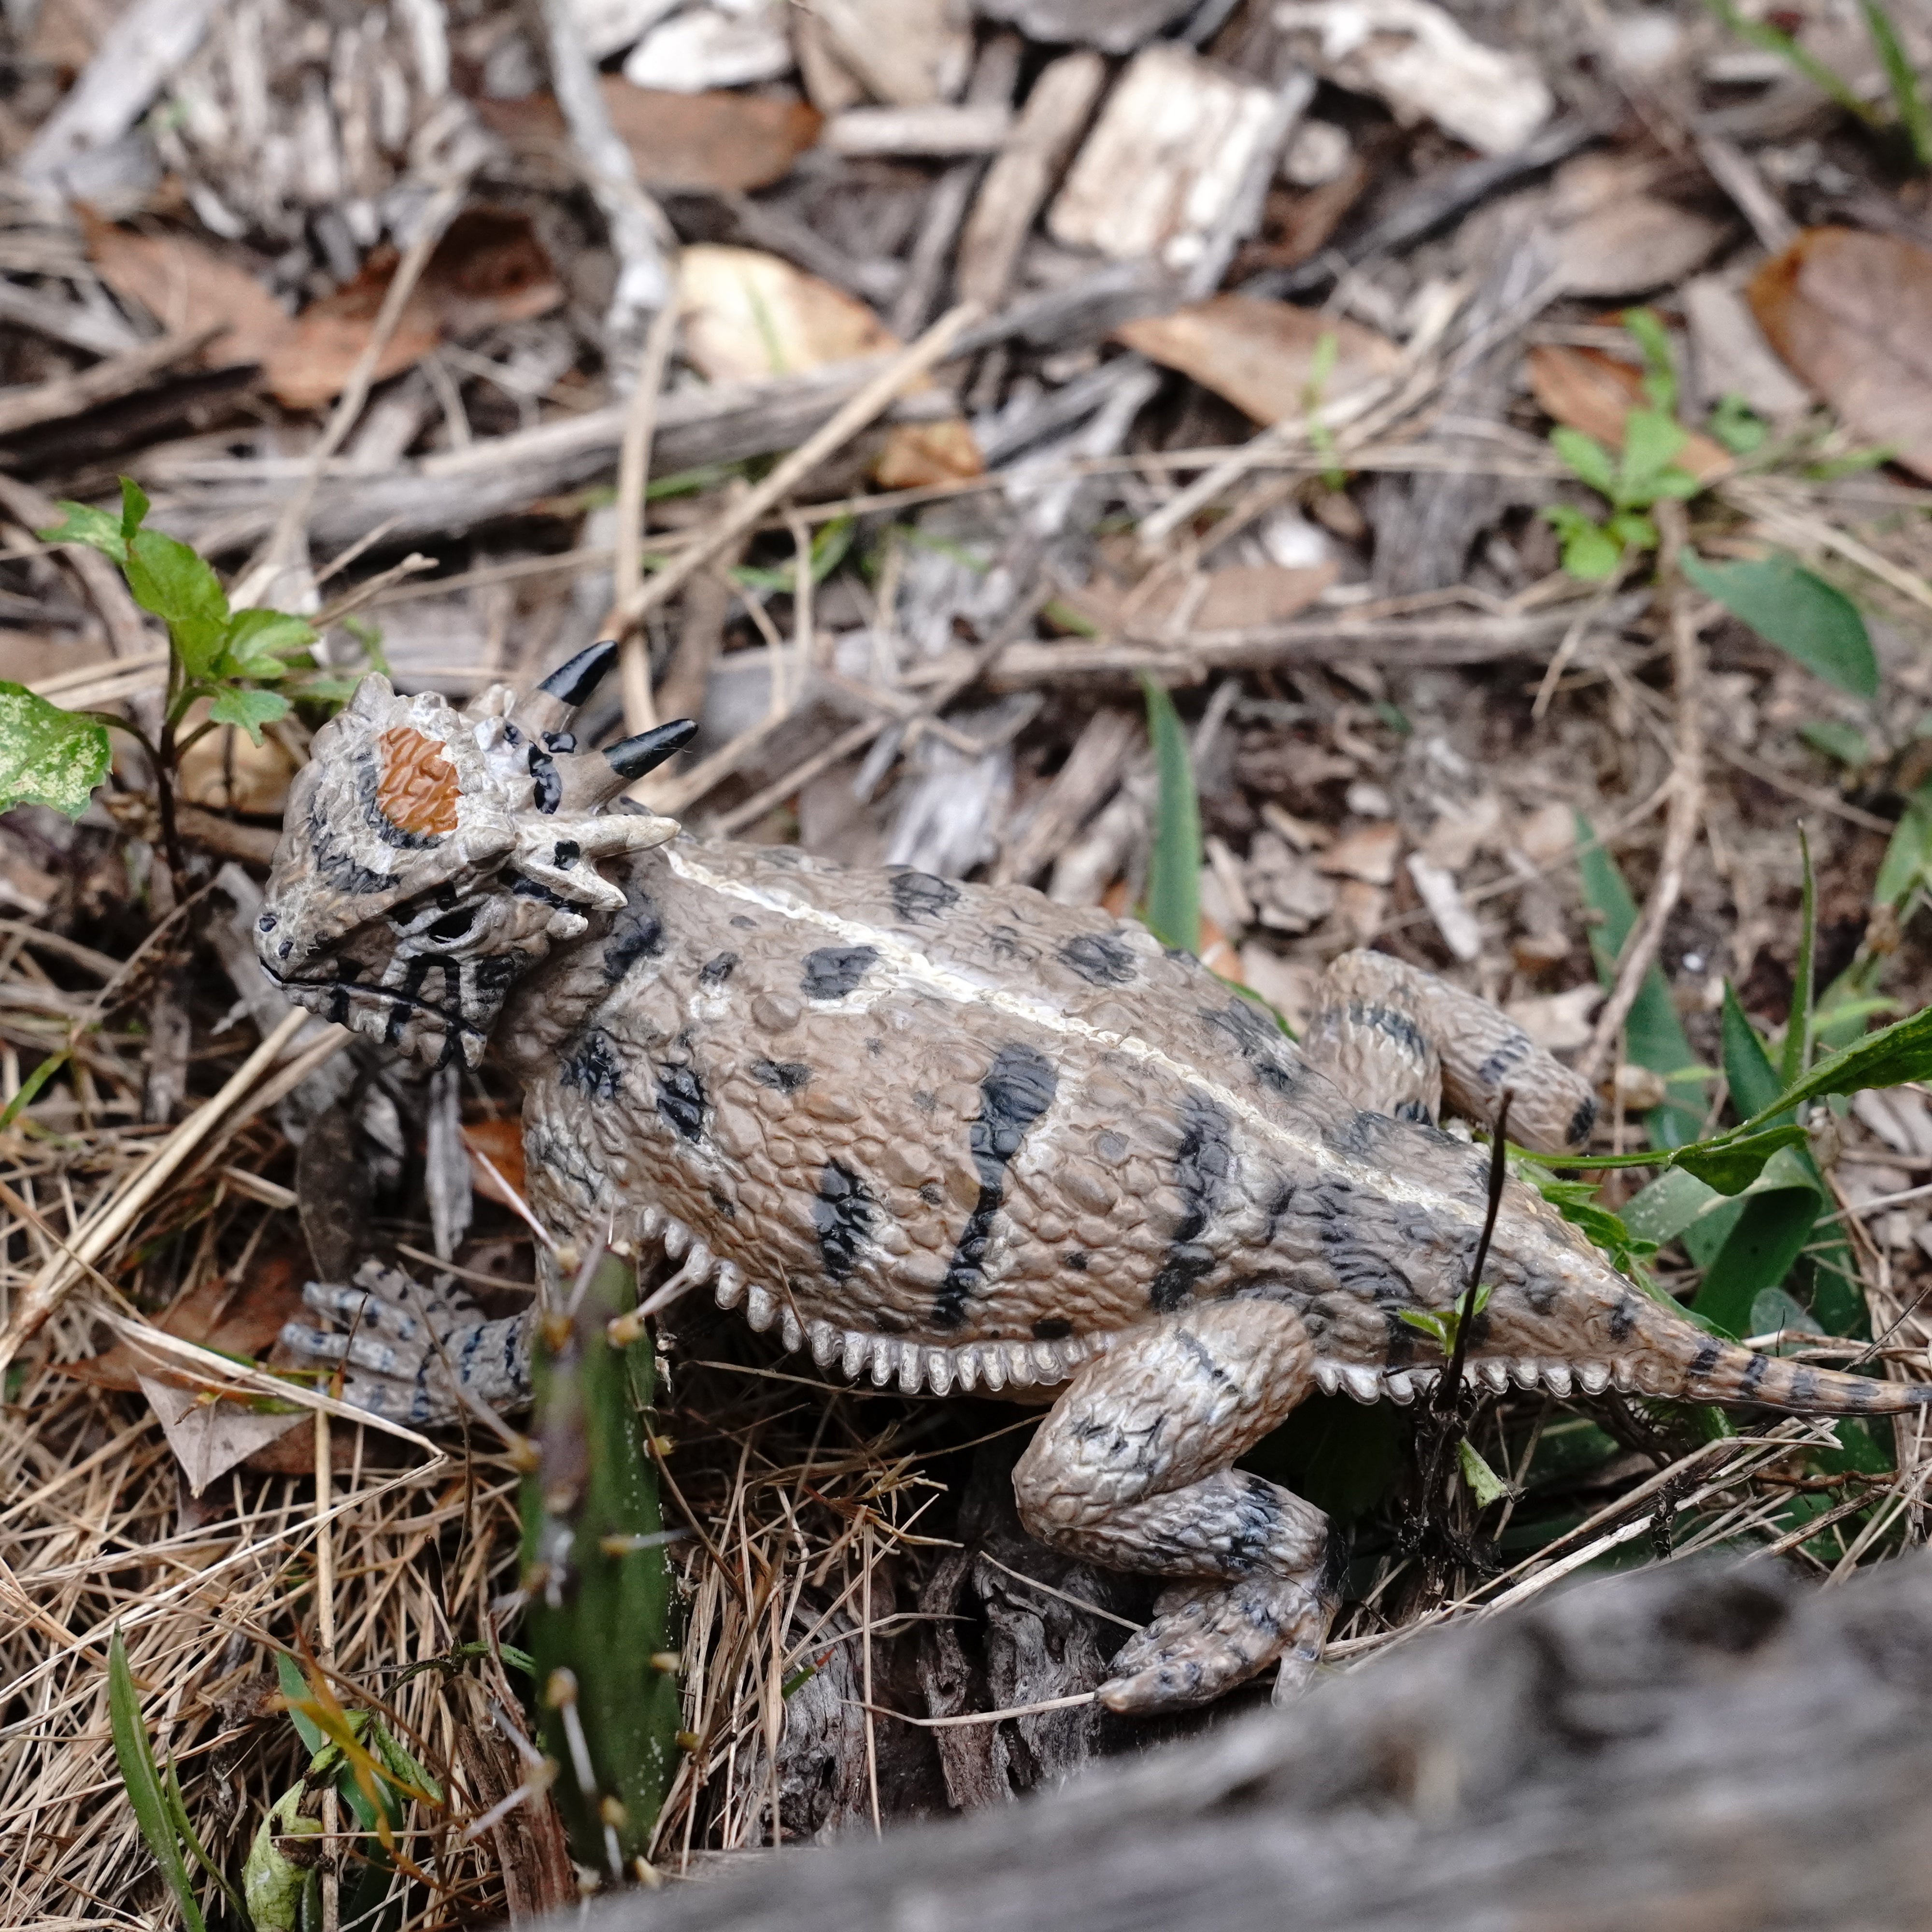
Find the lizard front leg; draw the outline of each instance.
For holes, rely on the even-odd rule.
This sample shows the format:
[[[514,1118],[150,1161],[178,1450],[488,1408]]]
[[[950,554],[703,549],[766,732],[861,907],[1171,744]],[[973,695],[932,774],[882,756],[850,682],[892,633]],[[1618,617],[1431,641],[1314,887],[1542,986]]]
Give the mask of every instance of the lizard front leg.
[[[1210,1702],[1280,1658],[1286,1684],[1312,1670],[1340,1598],[1341,1545],[1322,1512],[1279,1486],[1229,1466],[1292,1410],[1312,1387],[1312,1348],[1298,1314],[1279,1303],[1244,1300],[1206,1304],[1130,1334],[1078,1371],[1019,1460],[1014,1477],[1019,1514],[1029,1532],[1044,1543],[1108,1567],[1177,1579],[1160,1599],[1155,1621],[1122,1649],[1100,1698],[1118,1712],[1144,1712]]]
[[[306,1306],[331,1322],[326,1330],[291,1321],[280,1332],[283,1345],[307,1360],[344,1367],[344,1400],[386,1418],[416,1426],[452,1423],[464,1408],[458,1385],[476,1400],[500,1411],[521,1406],[530,1399],[530,1313],[487,1321],[468,1295],[454,1286],[443,1295],[424,1288],[400,1272],[370,1259],[358,1269],[353,1286],[311,1282],[303,1290]]]

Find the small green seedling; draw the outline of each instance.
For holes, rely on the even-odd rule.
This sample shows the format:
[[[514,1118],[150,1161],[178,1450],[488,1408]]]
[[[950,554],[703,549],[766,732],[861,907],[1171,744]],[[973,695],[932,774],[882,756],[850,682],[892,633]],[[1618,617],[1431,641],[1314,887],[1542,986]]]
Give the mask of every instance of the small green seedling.
[[[1454,1354],[1462,1325],[1481,1312],[1492,1294],[1492,1285],[1486,1283],[1466,1292],[1458,1302],[1446,1310],[1398,1310],[1402,1322],[1436,1340],[1446,1360]]]

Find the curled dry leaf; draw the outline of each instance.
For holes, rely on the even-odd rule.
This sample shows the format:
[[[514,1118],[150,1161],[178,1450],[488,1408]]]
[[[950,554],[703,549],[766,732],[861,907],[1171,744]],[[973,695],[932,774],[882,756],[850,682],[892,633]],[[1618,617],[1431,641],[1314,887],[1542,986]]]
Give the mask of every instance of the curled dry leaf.
[[[601,87],[614,130],[628,148],[641,183],[650,189],[739,193],[770,186],[789,172],[796,157],[817,142],[824,118],[816,109],[801,101],[721,91],[692,94],[638,87],[616,76],[605,76]],[[479,116],[492,131],[523,152],[554,156],[568,152],[568,130],[552,96],[544,94],[510,100],[479,100],[475,104]]]
[[[518,1119],[509,1118],[465,1122],[460,1127],[461,1140],[471,1156],[472,1184],[477,1193],[505,1207],[515,1207],[503,1184],[520,1195],[526,1186],[526,1172],[521,1125]]]
[[[201,352],[203,362],[217,365],[268,362],[296,326],[261,284],[240,264],[202,243],[179,234],[138,235],[102,220],[83,207],[80,212],[90,258],[102,280],[116,296],[145,308],[170,332],[190,332],[221,323],[226,329]]]
[[[680,296],[685,358],[702,374],[716,382],[760,380],[896,350],[901,342],[863,303],[776,256],[757,250],[700,244],[686,249],[681,258]],[[879,481],[889,488],[910,487],[979,475],[984,465],[970,429],[962,418],[933,423],[901,424],[890,430],[874,470]]]
[[[1165,366],[1180,370],[1262,423],[1298,418],[1308,412],[1318,350],[1324,337],[1335,339],[1335,358],[1316,400],[1330,403],[1399,366],[1400,351],[1393,342],[1370,328],[1291,304],[1229,293],[1159,316],[1132,320],[1117,328],[1114,339]]]
[[[1785,362],[1826,398],[1855,436],[1893,452],[1898,462],[1923,477],[1932,478],[1932,250],[1902,238],[1832,226],[1808,230],[1757,272],[1747,291],[1749,303],[1766,336]]]
[[[376,364],[376,380],[400,373],[435,347],[444,337],[470,334],[486,326],[541,316],[561,303],[564,292],[526,216],[496,208],[473,207],[457,217],[439,243]],[[308,308],[266,362],[269,386],[278,400],[291,410],[318,407],[339,394],[369,340],[399,257],[387,246],[373,251],[356,279]]]
[[[1626,417],[1631,409],[1652,407],[1643,392],[1641,373],[1632,365],[1594,350],[1545,344],[1532,347],[1527,358],[1528,380],[1538,403],[1555,421],[1583,431],[1614,450],[1622,448]],[[1673,461],[1705,486],[1729,473],[1735,464],[1732,456],[1711,438],[1691,431]]]

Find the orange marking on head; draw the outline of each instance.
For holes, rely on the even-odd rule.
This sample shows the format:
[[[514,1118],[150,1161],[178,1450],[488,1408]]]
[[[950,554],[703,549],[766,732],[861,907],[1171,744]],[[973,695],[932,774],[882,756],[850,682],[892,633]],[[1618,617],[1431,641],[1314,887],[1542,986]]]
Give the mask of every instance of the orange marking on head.
[[[456,830],[459,788],[455,770],[440,742],[406,727],[384,731],[380,738],[381,774],[376,794],[377,806],[400,830],[418,836],[446,834]]]

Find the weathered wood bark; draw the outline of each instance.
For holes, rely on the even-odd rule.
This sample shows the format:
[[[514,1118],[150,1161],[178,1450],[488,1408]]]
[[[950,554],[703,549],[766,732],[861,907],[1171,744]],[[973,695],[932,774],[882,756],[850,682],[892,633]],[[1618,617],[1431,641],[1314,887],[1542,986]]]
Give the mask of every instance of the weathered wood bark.
[[[1326,1682],[1288,1714],[1259,1713],[1126,1766],[1089,1772],[1053,1795],[829,1850],[782,1855],[728,1880],[605,1900],[579,1922],[601,1932],[989,1932],[1331,1928],[1428,1929],[1562,1927],[1565,1932],[1922,1926],[1932,1913],[1932,1559],[1915,1557],[1827,1592],[1807,1592],[1772,1569],[1692,1566],[1599,1583],[1472,1628],[1420,1638],[1370,1667]]]

